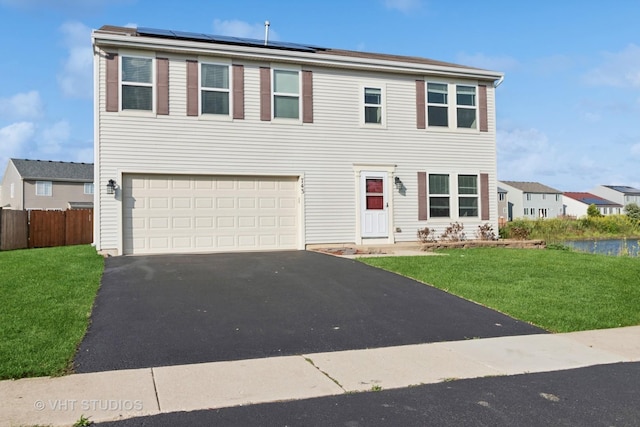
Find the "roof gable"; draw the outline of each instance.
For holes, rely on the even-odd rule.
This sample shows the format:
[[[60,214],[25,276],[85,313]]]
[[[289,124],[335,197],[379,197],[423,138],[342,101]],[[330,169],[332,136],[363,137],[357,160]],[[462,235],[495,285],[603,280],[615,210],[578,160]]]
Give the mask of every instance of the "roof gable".
[[[589,205],[593,204],[597,206],[606,206],[621,207],[621,205],[605,199],[591,193],[585,192],[564,192],[563,195],[570,198]]]
[[[94,168],[92,163],[81,163],[54,161],[49,161],[22,159],[10,159],[18,172],[23,179],[38,180],[65,181],[92,182],[94,177],[93,172]]]
[[[508,181],[499,181],[524,192],[529,193],[535,193],[558,194],[562,194],[562,192],[560,191],[537,182],[530,182]]]

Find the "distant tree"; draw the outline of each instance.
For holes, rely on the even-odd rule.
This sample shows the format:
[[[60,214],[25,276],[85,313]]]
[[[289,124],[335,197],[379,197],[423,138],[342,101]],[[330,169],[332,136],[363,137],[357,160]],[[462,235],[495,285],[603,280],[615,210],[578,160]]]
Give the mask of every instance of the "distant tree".
[[[635,203],[631,203],[627,205],[626,205],[624,209],[625,214],[632,220],[638,222],[640,222],[640,206],[639,206]]]
[[[596,217],[601,217],[603,216],[595,204],[590,204],[587,210],[587,215],[589,218]]]

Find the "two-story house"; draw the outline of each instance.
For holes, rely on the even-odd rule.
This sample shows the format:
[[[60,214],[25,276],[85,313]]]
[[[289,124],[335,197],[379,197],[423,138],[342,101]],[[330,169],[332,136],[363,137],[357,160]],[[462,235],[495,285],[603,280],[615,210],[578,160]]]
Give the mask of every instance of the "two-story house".
[[[590,205],[595,205],[599,212],[603,215],[621,214],[623,206],[617,203],[608,200],[588,192],[563,192],[564,214],[569,216],[580,217],[587,215],[587,211]]]
[[[69,162],[16,159],[11,158],[8,162],[1,185],[2,189],[0,203],[0,207],[5,209],[24,210],[62,210],[84,208],[92,208],[94,196],[94,164]]]
[[[509,219],[525,218],[529,219],[544,218],[554,218],[563,215],[563,205],[562,192],[537,182],[499,181],[498,185],[506,190],[509,208]]]
[[[255,40],[164,30],[105,26],[92,33],[95,70],[95,242],[98,250],[114,254],[136,254],[287,249],[302,249],[315,244],[346,243],[390,243],[417,240],[417,229],[428,227],[441,232],[452,222],[459,221],[470,231],[487,222],[497,229],[495,86],[503,74],[424,58],[348,51],[301,44]]]
[[[607,199],[624,207],[631,203],[634,203],[640,206],[640,189],[628,186],[620,185],[598,185],[590,192],[601,197]]]

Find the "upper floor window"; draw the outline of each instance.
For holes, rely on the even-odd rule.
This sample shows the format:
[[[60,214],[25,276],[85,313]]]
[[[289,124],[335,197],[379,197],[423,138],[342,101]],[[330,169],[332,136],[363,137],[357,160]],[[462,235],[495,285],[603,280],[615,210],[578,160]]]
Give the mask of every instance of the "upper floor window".
[[[230,109],[230,93],[229,66],[225,65],[201,63],[201,79],[200,83],[201,95],[201,113],[206,114],[229,115]]]
[[[531,193],[526,193],[526,199],[527,201],[531,201],[532,200],[532,196]]]
[[[469,85],[429,82],[427,86],[427,122],[429,127],[433,127],[467,129],[477,129],[478,108],[477,105],[477,87]]]
[[[84,183],[84,194],[94,194],[94,184],[92,183]]]
[[[153,69],[153,58],[142,57],[122,56],[121,80],[122,84],[121,90],[122,96],[122,110],[134,110],[153,111],[153,80],[154,76]]]
[[[448,85],[440,83],[427,83],[427,97],[428,109],[427,113],[429,126],[435,126],[448,127]]]
[[[505,193],[499,193],[499,199],[500,201],[504,201],[506,197]]]
[[[14,198],[15,196],[15,183],[11,183],[10,186],[10,198]]]
[[[467,128],[476,129],[476,87],[472,86],[456,85],[456,92],[457,116],[457,128]]]
[[[431,217],[450,217],[449,177],[449,175],[445,174],[429,174],[429,180],[428,184],[429,192],[429,211]]]
[[[458,175],[459,212],[459,217],[478,217],[478,177],[475,175]]]
[[[36,196],[52,196],[52,182],[50,181],[36,181]]]
[[[300,119],[300,80],[299,71],[291,70],[273,69],[273,118]]]
[[[364,89],[364,123],[371,124],[382,124],[382,88],[366,87]]]

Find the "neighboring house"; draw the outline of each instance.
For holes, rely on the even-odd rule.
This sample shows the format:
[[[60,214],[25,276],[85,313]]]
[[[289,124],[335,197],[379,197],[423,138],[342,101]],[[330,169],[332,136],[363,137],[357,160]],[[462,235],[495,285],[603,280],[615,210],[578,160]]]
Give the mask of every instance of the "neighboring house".
[[[588,207],[592,204],[594,204],[602,215],[621,214],[623,206],[588,192],[563,192],[564,213],[565,215],[578,217],[586,216]]]
[[[92,208],[94,196],[93,178],[94,172],[93,164],[66,162],[16,159],[10,159],[6,168],[1,185],[2,189],[0,203],[0,207],[7,209],[22,210],[36,209],[53,210],[61,210],[81,208]]]
[[[498,198],[498,217],[508,221],[512,219],[510,213],[509,205],[507,197],[508,191],[504,188],[497,186]]]
[[[634,188],[629,186],[617,185],[600,185],[591,190],[591,193],[604,198],[621,205],[624,207],[630,203],[634,203],[640,206],[640,189]]]
[[[510,219],[525,218],[531,219],[542,218],[554,218],[563,215],[563,205],[562,192],[537,182],[499,181],[498,185],[506,190],[508,202],[511,207],[512,214]]]
[[[462,222],[468,231],[488,222],[497,229],[495,85],[502,79],[501,73],[420,58],[330,49],[315,46],[143,28],[103,27],[92,33],[95,70],[95,242],[98,250],[113,254],[137,254],[286,249],[306,249],[309,245],[348,243],[366,244],[417,241],[417,230],[427,227],[441,233],[453,222]]]

